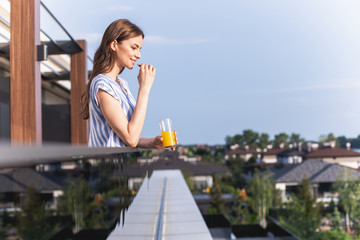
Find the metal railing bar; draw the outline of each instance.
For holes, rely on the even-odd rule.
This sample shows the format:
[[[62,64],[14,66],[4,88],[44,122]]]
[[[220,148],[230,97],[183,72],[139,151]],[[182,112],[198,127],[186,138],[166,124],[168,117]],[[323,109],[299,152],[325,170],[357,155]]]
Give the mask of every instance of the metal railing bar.
[[[64,52],[66,51],[57,44],[59,43],[57,43],[46,33],[42,30],[41,31],[46,37],[50,39],[50,42],[54,44],[58,49],[59,50],[63,52]]]
[[[45,5],[41,0],[41,5],[55,21],[62,29],[68,36],[77,46],[80,49],[82,49],[78,44],[73,38],[70,34],[57,19]]]
[[[162,238],[163,220],[164,210],[165,200],[166,188],[167,178],[165,178],[164,181],[162,192],[162,196],[160,206],[158,217],[158,218],[155,235],[155,240],[161,240]]]
[[[94,158],[107,158],[116,157],[122,154],[134,152],[145,151],[145,149],[125,147],[115,147],[111,148],[105,147],[72,146],[66,145],[55,145],[33,146],[22,146],[0,145],[0,168],[24,167],[29,166],[33,166],[39,164],[43,164],[59,162],[70,161]]]
[[[92,63],[93,63],[93,59],[91,57],[87,56],[88,60]]]

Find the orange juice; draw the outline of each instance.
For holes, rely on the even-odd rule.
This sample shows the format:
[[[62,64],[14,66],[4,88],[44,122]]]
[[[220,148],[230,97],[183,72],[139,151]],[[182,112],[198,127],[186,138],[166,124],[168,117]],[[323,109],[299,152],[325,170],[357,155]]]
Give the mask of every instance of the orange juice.
[[[161,135],[163,139],[163,145],[165,148],[172,147],[176,145],[175,132],[176,131],[163,131],[162,130]]]

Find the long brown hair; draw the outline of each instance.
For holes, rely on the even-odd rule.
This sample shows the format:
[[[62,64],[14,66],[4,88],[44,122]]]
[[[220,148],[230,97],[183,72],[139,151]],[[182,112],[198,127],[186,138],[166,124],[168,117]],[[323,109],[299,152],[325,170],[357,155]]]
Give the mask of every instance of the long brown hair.
[[[81,117],[85,120],[89,118],[89,111],[90,89],[91,83],[93,78],[99,74],[108,72],[114,67],[115,63],[115,52],[111,50],[110,44],[115,40],[119,43],[130,38],[136,37],[141,35],[144,39],[144,34],[142,30],[137,26],[126,19],[120,19],[113,22],[108,26],[103,35],[101,43],[94,56],[93,69],[88,81],[87,87],[81,98]],[[119,74],[123,71],[123,67]]]

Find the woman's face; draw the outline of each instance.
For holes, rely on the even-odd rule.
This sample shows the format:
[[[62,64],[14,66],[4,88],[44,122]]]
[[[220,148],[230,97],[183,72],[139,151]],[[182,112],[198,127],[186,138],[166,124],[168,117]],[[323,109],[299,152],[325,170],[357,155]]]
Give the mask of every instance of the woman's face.
[[[119,43],[115,40],[111,47],[116,53],[116,60],[117,64],[121,67],[125,67],[129,69],[132,69],[135,64],[136,61],[141,58],[141,54],[140,51],[142,47],[142,44],[143,40],[141,35],[139,35],[139,36],[131,38],[130,38]]]

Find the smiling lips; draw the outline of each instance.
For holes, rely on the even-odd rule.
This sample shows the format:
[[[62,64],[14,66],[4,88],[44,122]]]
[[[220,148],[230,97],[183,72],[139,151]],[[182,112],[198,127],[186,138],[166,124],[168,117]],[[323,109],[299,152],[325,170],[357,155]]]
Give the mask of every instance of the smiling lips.
[[[134,65],[136,61],[137,60],[132,60],[131,58],[131,60],[133,64]]]

